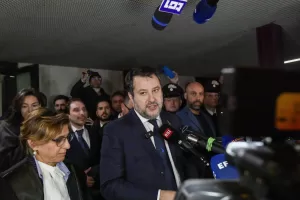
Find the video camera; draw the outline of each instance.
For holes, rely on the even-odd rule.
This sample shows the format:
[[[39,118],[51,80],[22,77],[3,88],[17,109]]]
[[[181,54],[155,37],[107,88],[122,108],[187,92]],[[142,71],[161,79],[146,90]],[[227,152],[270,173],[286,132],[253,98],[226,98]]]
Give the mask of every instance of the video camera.
[[[184,182],[177,193],[176,200],[270,200],[293,200],[300,199],[300,149],[296,142],[291,142],[291,138],[298,139],[300,135],[300,73],[275,69],[270,69],[248,68],[243,67],[239,68],[227,68],[222,70],[224,81],[221,89],[225,104],[222,110],[222,115],[219,120],[220,130],[222,134],[237,137],[265,137],[264,141],[248,143],[246,142],[232,142],[228,144],[225,155],[228,163],[236,168],[240,175],[239,180],[188,180]]]

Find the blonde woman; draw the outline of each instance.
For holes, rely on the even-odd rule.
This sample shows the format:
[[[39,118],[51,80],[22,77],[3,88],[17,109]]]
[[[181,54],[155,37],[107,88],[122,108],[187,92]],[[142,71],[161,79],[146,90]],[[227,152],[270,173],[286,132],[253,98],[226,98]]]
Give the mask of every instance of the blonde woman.
[[[10,185],[19,200],[90,200],[85,184],[85,175],[75,170],[73,166],[64,162],[66,152],[70,147],[69,141],[70,137],[68,128],[69,120],[68,116],[65,114],[54,115],[44,108],[40,108],[31,112],[26,120],[22,123],[21,130],[20,139],[29,156],[10,169],[1,174]]]

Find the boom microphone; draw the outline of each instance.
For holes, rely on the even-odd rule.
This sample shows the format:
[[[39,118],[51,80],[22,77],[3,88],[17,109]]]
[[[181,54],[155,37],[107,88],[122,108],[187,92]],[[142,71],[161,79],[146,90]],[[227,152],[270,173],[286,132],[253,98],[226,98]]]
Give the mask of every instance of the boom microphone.
[[[217,8],[217,4],[219,0],[201,0],[197,5],[195,10],[193,14],[194,21],[199,24],[203,24],[207,22],[207,21],[211,19],[215,12]]]
[[[207,151],[212,151],[212,152],[220,154],[225,153],[225,151],[223,147],[219,144],[213,142],[213,139],[211,143],[210,141],[210,137],[208,140],[203,140],[196,136],[192,134],[188,134],[186,137],[187,141],[189,141],[205,149],[207,149]]]
[[[165,29],[168,25],[172,18],[173,14],[159,11],[160,6],[158,6],[154,13],[153,17],[152,18],[152,25],[156,30],[160,30],[160,31]]]

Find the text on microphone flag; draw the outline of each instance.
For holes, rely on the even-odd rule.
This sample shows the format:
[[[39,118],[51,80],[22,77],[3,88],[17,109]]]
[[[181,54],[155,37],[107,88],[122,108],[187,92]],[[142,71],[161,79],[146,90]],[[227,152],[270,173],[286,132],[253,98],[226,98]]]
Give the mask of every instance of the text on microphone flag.
[[[172,136],[173,132],[171,129],[167,128],[164,132],[163,134],[166,139],[168,139]]]
[[[173,14],[180,15],[183,9],[187,3],[187,0],[163,0],[160,6],[159,11]]]

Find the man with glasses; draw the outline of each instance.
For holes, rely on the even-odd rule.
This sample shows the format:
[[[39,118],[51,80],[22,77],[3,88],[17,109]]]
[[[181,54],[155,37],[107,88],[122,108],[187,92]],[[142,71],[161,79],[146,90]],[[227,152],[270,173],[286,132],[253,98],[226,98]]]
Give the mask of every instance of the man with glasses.
[[[103,88],[101,88],[102,81],[102,77],[101,76],[98,72],[95,72],[88,70],[87,71],[82,73],[82,77],[81,78],[73,87],[71,91],[71,94],[72,98],[79,98],[83,101],[86,106],[90,119],[91,117],[94,121],[97,117],[96,114],[96,108],[99,98],[105,98],[110,99],[109,95],[105,92]],[[89,86],[85,87],[84,87],[88,79],[89,81]]]

